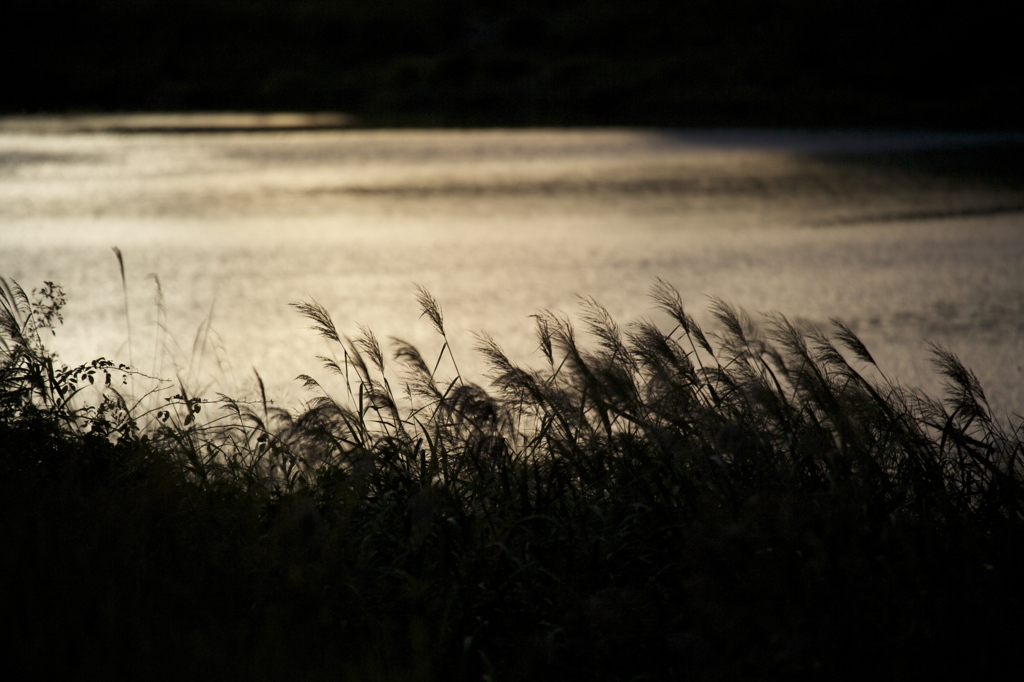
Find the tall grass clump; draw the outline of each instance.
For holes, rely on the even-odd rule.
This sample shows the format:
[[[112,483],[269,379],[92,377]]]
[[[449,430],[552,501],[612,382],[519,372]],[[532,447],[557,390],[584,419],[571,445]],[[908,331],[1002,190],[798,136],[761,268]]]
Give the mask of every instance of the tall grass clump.
[[[533,316],[541,367],[520,367],[486,334],[476,344],[489,369],[479,384],[462,375],[446,334],[441,306],[424,288],[417,295],[424,316],[439,335],[440,351],[427,357],[403,339],[380,340],[367,327],[347,336],[315,300],[294,305],[333,349],[318,377],[300,376],[311,397],[299,410],[275,407],[256,376],[256,399],[202,398],[179,382],[147,389],[147,403],[127,395],[138,375],[131,367],[104,364],[60,369],[38,340],[59,319],[60,289],[47,285],[34,300],[13,283],[3,289],[2,401],[8,544],[24,551],[3,564],[9,584],[28,584],[30,597],[14,606],[9,639],[25,657],[44,650],[67,619],[62,672],[102,670],[110,676],[164,675],[269,679],[673,679],[689,675],[710,679],[917,677],[938,673],[993,674],[1015,658],[1024,564],[1024,473],[1020,417],[1010,424],[994,415],[975,376],[948,350],[933,347],[934,366],[946,381],[945,396],[936,400],[889,377],[850,328],[836,320],[828,331],[799,327],[777,313],[755,320],[723,301],[711,300],[715,331],[701,329],[670,285],[657,279],[650,294],[664,325],[645,319],[622,327],[593,299],[581,299],[578,321],[546,311]],[[66,399],[71,380],[100,387],[76,403]]]

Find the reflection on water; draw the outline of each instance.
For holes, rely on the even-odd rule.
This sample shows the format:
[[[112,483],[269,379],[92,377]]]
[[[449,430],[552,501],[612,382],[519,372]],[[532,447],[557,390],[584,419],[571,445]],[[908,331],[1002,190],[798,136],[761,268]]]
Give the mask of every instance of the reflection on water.
[[[693,132],[596,131],[346,131],[181,135],[93,135],[0,133],[0,273],[33,287],[48,278],[63,283],[71,300],[56,345],[69,362],[126,353],[120,282],[112,245],[125,252],[137,356],[154,346],[156,274],[163,289],[169,334],[189,356],[195,331],[210,312],[231,366],[213,370],[225,390],[243,390],[252,364],[281,397],[302,397],[293,376],[318,370],[315,356],[326,349],[287,304],[313,297],[332,311],[339,326],[354,333],[362,322],[382,336],[399,335],[430,350],[440,346],[416,308],[412,282],[423,284],[441,300],[461,364],[473,368],[471,329],[489,332],[519,361],[536,361],[530,314],[540,309],[575,310],[576,294],[594,295],[622,322],[651,313],[645,293],[655,275],[676,284],[699,321],[707,322],[705,294],[717,295],[753,311],[777,310],[801,322],[825,325],[830,317],[842,318],[861,334],[886,371],[911,383],[933,387],[924,339],[948,345],[976,370],[997,408],[1024,410],[1024,212],[1024,172],[1006,158],[1020,159],[1021,137],[728,131]]]

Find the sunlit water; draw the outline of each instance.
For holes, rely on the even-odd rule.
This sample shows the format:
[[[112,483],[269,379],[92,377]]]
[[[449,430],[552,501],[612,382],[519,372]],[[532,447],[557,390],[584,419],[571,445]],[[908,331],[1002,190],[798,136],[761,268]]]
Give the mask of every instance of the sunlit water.
[[[945,344],[976,371],[998,413],[1024,409],[1024,188],[920,173],[878,164],[878,152],[968,145],[992,140],[983,136],[853,133],[602,131],[347,131],[279,133],[93,135],[0,133],[0,274],[31,288],[54,279],[69,292],[65,321],[52,345],[68,363],[80,363],[98,356],[132,361],[143,370],[184,376],[202,320],[211,319],[214,336],[192,368],[206,389],[251,395],[254,366],[280,401],[308,397],[293,378],[303,372],[323,377],[317,356],[334,352],[288,304],[313,298],[328,308],[342,332],[355,335],[361,322],[382,338],[399,335],[435,355],[442,345],[418,311],[413,282],[424,285],[439,299],[462,372],[483,380],[472,332],[489,332],[517,362],[540,366],[530,314],[545,309],[575,313],[579,294],[596,297],[622,323],[653,314],[647,293],[655,276],[675,284],[698,321],[713,329],[705,295],[716,295],[753,313],[776,310],[801,323],[824,325],[837,316],[859,333],[888,375],[932,391],[938,386],[928,362],[927,341]],[[132,342],[130,346],[114,245],[125,254]],[[159,278],[166,316],[157,308],[156,282]],[[157,364],[153,348],[168,347]]]

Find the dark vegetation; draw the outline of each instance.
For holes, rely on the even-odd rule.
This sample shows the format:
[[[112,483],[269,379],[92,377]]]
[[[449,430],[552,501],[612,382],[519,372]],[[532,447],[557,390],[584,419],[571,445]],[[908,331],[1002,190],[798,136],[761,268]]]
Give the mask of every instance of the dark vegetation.
[[[4,588],[0,640],[7,664],[52,679],[429,679],[852,679],[992,678],[1019,667],[1024,567],[1023,426],[994,417],[974,376],[947,351],[935,347],[935,366],[948,382],[944,401],[933,400],[886,377],[852,331],[837,321],[828,335],[769,315],[758,325],[720,300],[711,304],[722,329],[706,334],[694,323],[671,286],[655,281],[651,296],[668,324],[637,322],[621,330],[592,299],[581,302],[582,340],[567,319],[545,312],[535,318],[544,367],[533,372],[513,365],[489,337],[478,343],[492,370],[488,389],[460,377],[437,301],[420,289],[420,305],[444,344],[435,359],[396,339],[387,353],[369,330],[347,339],[315,301],[296,306],[338,351],[324,362],[333,384],[302,377],[312,396],[300,410],[285,411],[260,396],[253,402],[193,394],[194,387],[163,382],[101,359],[77,368],[62,367],[41,342],[59,320],[62,292],[51,284],[31,295],[6,280],[0,290],[0,575]]]
[[[7,67],[0,76],[0,110],[7,113],[157,110],[338,110],[353,113],[370,125],[535,125],[540,124],[904,126],[1018,128],[1024,85],[1016,55],[1017,31],[1005,3],[908,0],[780,0],[768,3],[751,0],[585,0],[500,2],[455,0],[390,0],[368,3],[307,0],[7,0],[0,35],[0,55]]]

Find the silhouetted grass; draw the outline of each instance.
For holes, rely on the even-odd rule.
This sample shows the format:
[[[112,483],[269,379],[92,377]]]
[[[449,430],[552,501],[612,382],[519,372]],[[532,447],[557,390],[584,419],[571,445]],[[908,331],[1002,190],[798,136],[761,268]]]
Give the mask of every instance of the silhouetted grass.
[[[939,673],[990,676],[1017,660],[1024,552],[1021,424],[995,418],[974,375],[947,350],[934,347],[934,364],[947,383],[944,399],[933,399],[886,376],[851,329],[836,321],[829,332],[799,328],[778,314],[755,321],[719,299],[711,303],[719,330],[703,332],[671,286],[658,280],[650,295],[670,327],[644,320],[621,328],[595,300],[581,299],[579,332],[567,317],[543,311],[534,317],[542,368],[520,368],[486,335],[477,344],[491,370],[484,386],[462,377],[447,341],[441,307],[425,289],[417,291],[421,309],[444,343],[437,359],[396,338],[384,346],[368,328],[348,338],[315,300],[295,305],[336,351],[321,359],[329,378],[300,377],[313,396],[300,410],[283,410],[268,400],[257,375],[257,400],[209,399],[101,360],[79,368],[61,368],[40,340],[59,318],[62,292],[50,283],[33,297],[9,282],[0,289],[0,433],[3,491],[4,647],[39,672],[124,678],[339,679],[630,679],[919,678]]]

